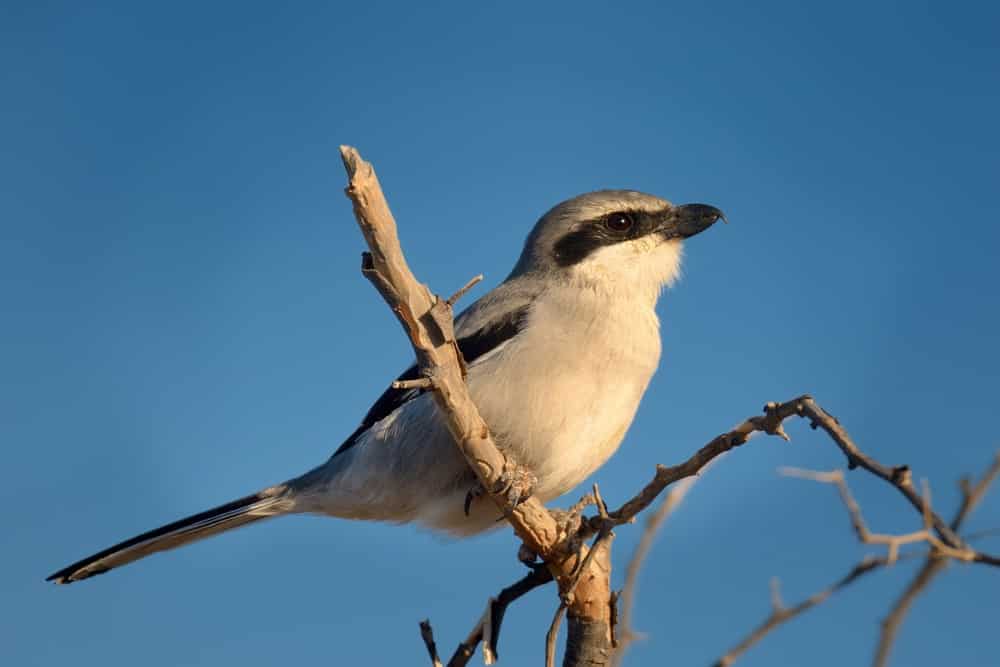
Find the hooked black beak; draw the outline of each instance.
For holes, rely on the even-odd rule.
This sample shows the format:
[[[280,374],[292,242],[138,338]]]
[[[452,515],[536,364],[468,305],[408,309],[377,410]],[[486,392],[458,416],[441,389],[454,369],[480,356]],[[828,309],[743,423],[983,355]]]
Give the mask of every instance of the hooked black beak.
[[[729,223],[722,211],[715,207],[703,204],[687,204],[671,208],[661,226],[660,232],[666,239],[687,238],[693,236],[709,228],[720,219],[727,223]]]

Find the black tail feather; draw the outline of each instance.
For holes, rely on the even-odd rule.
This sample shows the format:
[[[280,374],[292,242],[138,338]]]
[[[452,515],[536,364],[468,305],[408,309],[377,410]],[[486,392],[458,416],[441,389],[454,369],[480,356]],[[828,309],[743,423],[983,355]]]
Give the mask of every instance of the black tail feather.
[[[263,491],[173,522],[131,538],[72,564],[50,575],[46,580],[61,584],[67,584],[104,573],[112,569],[157,552],[173,548],[280,513],[274,509],[284,487],[273,487]]]

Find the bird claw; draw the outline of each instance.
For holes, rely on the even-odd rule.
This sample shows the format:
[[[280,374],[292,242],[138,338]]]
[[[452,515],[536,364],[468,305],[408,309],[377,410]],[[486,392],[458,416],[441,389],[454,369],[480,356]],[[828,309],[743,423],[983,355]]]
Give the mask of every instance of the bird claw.
[[[503,496],[509,507],[516,507],[531,496],[537,483],[537,478],[531,471],[507,458],[504,467],[493,488],[493,494]]]
[[[516,507],[532,495],[537,479],[531,471],[515,463],[508,458],[504,468],[493,487],[490,495],[500,495],[505,499],[509,507]],[[477,483],[467,494],[464,501],[464,514],[469,517],[472,503],[487,494],[481,483]]]
[[[485,495],[485,490],[480,483],[477,482],[475,486],[467,492],[464,502],[464,513],[467,518],[470,515],[470,511],[473,501]]]

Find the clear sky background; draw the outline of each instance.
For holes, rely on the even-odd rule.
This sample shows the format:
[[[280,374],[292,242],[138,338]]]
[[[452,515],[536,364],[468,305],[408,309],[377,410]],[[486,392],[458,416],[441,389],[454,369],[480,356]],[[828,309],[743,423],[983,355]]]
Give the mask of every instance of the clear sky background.
[[[352,143],[379,169],[415,272],[445,294],[479,271],[487,276],[475,297],[505,277],[536,217],[562,199],[596,188],[638,188],[679,202],[702,201],[723,207],[731,221],[689,242],[684,280],[661,300],[665,357],[621,450],[595,477],[613,505],[637,490],[659,462],[674,463],[765,404],[810,391],[878,458],[930,478],[938,507],[951,514],[959,475],[983,470],[998,445],[998,157],[1000,153],[1000,12],[995,3],[720,3],[431,5],[408,3],[101,3],[5,2],[0,7],[0,440],[3,451],[0,658],[3,665],[129,665],[424,664],[416,622],[429,615],[446,652],[470,630],[487,597],[523,574],[509,530],[460,543],[415,529],[298,516],[253,526],[65,588],[42,583],[57,568],[133,534],[290,477],[327,458],[411,354],[385,305],[358,272],[362,242],[345,198],[337,145]],[[635,626],[649,636],[630,653],[630,665],[707,665],[768,613],[768,579],[780,576],[788,600],[800,599],[842,575],[862,554],[833,488],[777,476],[780,464],[829,469],[844,463],[831,444],[801,424],[791,424],[792,443],[756,439],[707,474],[660,536],[643,574]],[[956,565],[919,600],[900,635],[894,665],[994,664],[1000,571]],[[770,636],[741,665],[866,665],[881,618],[916,566],[906,563],[870,578]],[[500,648],[503,665],[539,664],[555,596],[547,589],[521,601],[508,615]],[[908,531],[919,524],[894,491],[857,473],[849,477],[874,530]],[[986,501],[969,528],[1000,527],[1000,493]],[[623,526],[615,545],[618,581],[640,529]]]

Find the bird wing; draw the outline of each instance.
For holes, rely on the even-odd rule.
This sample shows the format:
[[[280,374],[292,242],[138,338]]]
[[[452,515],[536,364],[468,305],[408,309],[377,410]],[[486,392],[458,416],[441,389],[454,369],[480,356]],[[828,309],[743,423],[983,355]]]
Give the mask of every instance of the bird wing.
[[[458,346],[466,362],[470,366],[514,337],[524,328],[529,311],[537,293],[512,282],[501,285],[473,304],[456,318],[455,327]],[[424,389],[396,389],[390,385],[374,403],[358,427],[334,453],[334,457],[355,445],[365,431],[426,390]],[[417,379],[421,376],[417,364],[413,364],[397,377],[396,381]]]

